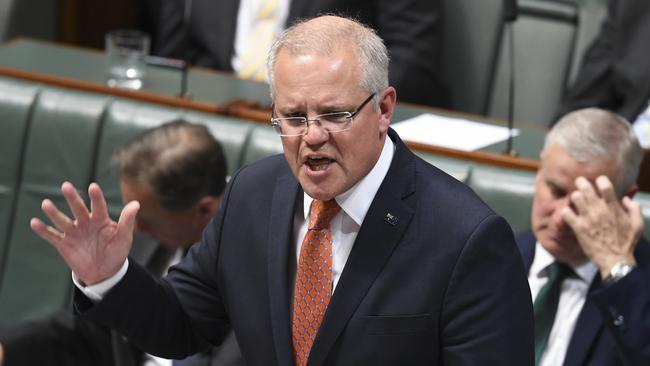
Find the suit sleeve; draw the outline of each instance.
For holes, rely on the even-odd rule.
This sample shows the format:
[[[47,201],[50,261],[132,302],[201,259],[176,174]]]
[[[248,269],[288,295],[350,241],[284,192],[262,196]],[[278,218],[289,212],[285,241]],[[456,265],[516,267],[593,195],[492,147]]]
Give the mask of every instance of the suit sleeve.
[[[553,124],[563,115],[575,110],[588,107],[596,107],[615,110],[620,102],[614,86],[615,81],[613,74],[616,57],[614,45],[616,32],[617,0],[609,0],[606,19],[604,21],[600,32],[583,57],[580,69],[575,81],[564,97]]]
[[[159,18],[156,27],[156,38],[153,47],[153,53],[159,56],[184,60],[192,64],[197,64],[199,60],[207,57],[208,52],[197,44],[190,34],[189,27],[185,19],[187,0],[160,0],[160,7],[158,12]]]
[[[511,230],[503,218],[493,214],[482,221],[470,235],[453,271],[446,295],[441,316],[443,349],[443,364],[447,366],[474,365],[534,365],[532,301],[521,256],[514,242]]]
[[[389,72],[390,82],[397,90],[399,100],[409,102],[441,107],[447,106],[447,97],[440,72],[441,22],[441,0],[378,0],[377,4],[375,25],[380,35],[384,40],[391,60]]]
[[[4,348],[4,364],[9,365],[104,365],[113,365],[113,361],[111,337],[111,332],[107,329],[85,319],[75,316],[71,313],[63,312],[46,319],[28,322],[3,330],[0,334],[0,340]]]
[[[618,282],[608,287],[601,288],[593,292],[590,296],[596,304],[602,315],[606,326],[616,342],[620,356],[624,361],[626,365],[650,365],[650,317],[650,267],[646,264],[642,264]]]

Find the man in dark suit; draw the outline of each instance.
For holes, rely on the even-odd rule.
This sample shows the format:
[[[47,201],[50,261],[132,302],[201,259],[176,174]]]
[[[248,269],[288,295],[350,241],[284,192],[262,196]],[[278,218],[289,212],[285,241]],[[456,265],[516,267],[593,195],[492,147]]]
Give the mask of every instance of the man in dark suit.
[[[142,206],[136,224],[138,232],[147,236],[138,239],[132,248],[129,257],[141,265],[156,278],[162,277],[170,266],[179,260],[190,245],[200,240],[202,231],[215,213],[224,190],[227,167],[224,155],[220,145],[205,126],[176,120],[145,131],[115,153],[120,179],[120,189],[124,202],[138,200]],[[70,312],[64,312],[47,319],[26,323],[0,332],[0,348],[4,348],[6,365],[122,365],[159,365],[163,360],[155,361],[117,333],[81,317],[76,317]],[[183,365],[242,366],[243,361],[232,332],[222,346],[211,351],[192,356],[192,361]],[[4,358],[0,357],[0,366]]]
[[[295,25],[281,37],[269,54],[270,86],[275,108],[272,123],[282,140],[285,155],[270,157],[238,171],[228,185],[219,212],[203,233],[203,238],[162,281],[155,281],[137,265],[125,260],[139,203],[131,202],[124,207],[118,224],[107,218],[101,189],[94,183],[89,188],[91,213],[69,182],[61,189],[75,217],[75,222],[47,201],[42,206],[53,227],[33,218],[32,230],[55,246],[72,269],[78,289],[75,302],[77,311],[101,324],[112,327],[149,352],[175,358],[195,352],[204,341],[217,345],[232,328],[248,365],[484,365],[532,365],[533,358],[531,301],[521,259],[507,222],[492,211],[466,186],[415,156],[389,127],[396,100],[396,90],[388,84],[388,55],[382,41],[372,30],[346,18],[324,16]]]
[[[559,111],[560,116],[577,109],[589,107],[596,107],[613,111],[621,115],[631,122],[635,121],[648,105],[650,98],[650,68],[648,62],[650,51],[648,44],[650,37],[650,2],[646,0],[609,0],[607,15],[599,34],[584,56],[577,78],[565,97]]]
[[[444,107],[448,101],[440,72],[441,10],[441,0],[384,0],[362,1],[336,0],[279,0],[288,4],[286,19],[278,28],[286,28],[298,20],[332,12],[356,18],[377,30],[386,43],[391,61],[389,76],[390,81],[399,91],[401,101]],[[196,65],[229,71],[233,71],[233,57],[237,57],[236,37],[239,30],[240,11],[248,11],[251,1],[242,1],[248,6],[244,9],[240,0],[163,0],[160,5],[158,30],[153,52],[161,56],[183,59]]]
[[[537,366],[581,366],[650,365],[650,294],[650,244],[641,237],[643,221],[639,204],[630,199],[636,190],[636,183],[642,152],[631,126],[625,119],[608,111],[592,108],[572,112],[561,119],[548,134],[541,155],[541,164],[537,174],[532,213],[532,230],[516,237],[529,273],[529,281],[535,304]],[[554,302],[555,316],[546,305]],[[555,276],[563,271],[566,276]]]

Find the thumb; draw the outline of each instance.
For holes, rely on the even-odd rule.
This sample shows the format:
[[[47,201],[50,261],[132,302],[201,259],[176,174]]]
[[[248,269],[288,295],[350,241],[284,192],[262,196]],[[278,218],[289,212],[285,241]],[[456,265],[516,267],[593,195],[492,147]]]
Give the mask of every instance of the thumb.
[[[131,242],[135,226],[135,219],[140,208],[140,205],[138,201],[131,201],[123,208],[118,221],[117,228],[117,237],[120,242]]]

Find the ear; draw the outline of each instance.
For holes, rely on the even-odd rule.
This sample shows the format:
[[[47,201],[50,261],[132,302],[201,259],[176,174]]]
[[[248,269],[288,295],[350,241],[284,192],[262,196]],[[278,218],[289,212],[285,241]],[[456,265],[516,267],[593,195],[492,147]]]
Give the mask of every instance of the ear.
[[[206,224],[215,214],[219,206],[220,201],[222,196],[217,197],[208,195],[200,198],[194,207],[199,216]]]
[[[396,103],[396,91],[394,87],[389,87],[384,90],[380,96],[379,103],[379,107],[380,117],[379,126],[381,134],[385,134],[387,131],[390,124]]]

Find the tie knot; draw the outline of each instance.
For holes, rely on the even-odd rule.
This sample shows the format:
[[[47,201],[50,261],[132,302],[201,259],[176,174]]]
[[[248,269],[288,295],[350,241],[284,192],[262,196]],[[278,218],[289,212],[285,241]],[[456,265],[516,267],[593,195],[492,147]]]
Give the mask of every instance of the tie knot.
[[[330,222],[333,218],[339,212],[341,208],[334,199],[327,201],[313,200],[311,204],[310,215],[309,230],[320,230],[324,229],[328,227]]]
[[[562,263],[555,261],[548,267],[548,281],[551,282],[562,281],[570,276],[574,273],[572,269],[568,266]]]

